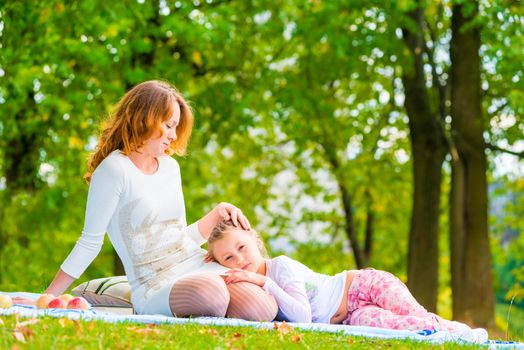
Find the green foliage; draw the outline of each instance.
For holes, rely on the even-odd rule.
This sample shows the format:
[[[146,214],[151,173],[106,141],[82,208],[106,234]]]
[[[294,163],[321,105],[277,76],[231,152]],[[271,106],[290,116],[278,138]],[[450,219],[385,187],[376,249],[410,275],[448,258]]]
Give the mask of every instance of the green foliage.
[[[524,235],[518,233],[524,231],[524,224],[521,219],[524,215],[524,179],[519,179],[513,180],[506,178],[502,180],[500,189],[498,189],[498,195],[508,201],[503,209],[504,216],[494,221],[493,226],[494,230],[493,239],[496,243],[494,246],[496,250],[494,255],[495,259],[494,263],[496,275],[499,276],[496,296],[499,302],[510,303],[524,308]]]

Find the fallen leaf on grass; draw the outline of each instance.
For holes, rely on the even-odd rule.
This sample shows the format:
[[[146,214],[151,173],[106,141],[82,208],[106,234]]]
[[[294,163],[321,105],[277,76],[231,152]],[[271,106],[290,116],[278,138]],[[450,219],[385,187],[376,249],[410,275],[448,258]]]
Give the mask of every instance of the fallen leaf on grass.
[[[91,321],[87,328],[89,330],[87,331],[92,331],[94,328],[95,324],[94,320],[92,321]]]
[[[67,326],[71,325],[73,321],[67,318],[60,318],[58,321],[60,325],[64,328]]]
[[[24,343],[26,342],[24,335],[20,332],[16,330],[14,332],[13,330],[13,335],[16,340],[21,342]]]
[[[13,333],[14,338],[18,341],[23,342],[21,343],[26,343],[26,339],[30,339],[33,337],[34,333],[32,329],[26,326],[21,326],[23,327],[18,327],[14,328]]]
[[[29,325],[36,324],[40,320],[36,318],[32,318],[25,321],[18,323],[17,323],[15,327],[23,327]]]
[[[11,350],[19,350],[19,348],[17,344],[13,344],[13,347],[12,345]]]
[[[77,335],[81,335],[83,332],[83,328],[81,322],[77,320],[73,320]]]
[[[297,335],[292,335],[290,338],[292,342],[297,343],[301,342],[302,338],[302,335],[300,334],[295,334]]]
[[[230,350],[237,350],[240,349],[236,347],[236,343],[243,337],[243,334],[239,333],[234,333],[231,337],[230,341],[227,341],[225,345]]]
[[[148,335],[151,333],[158,335],[160,334],[160,330],[156,328],[147,327],[143,328],[139,327],[127,327],[127,330],[134,332],[138,334],[143,334]]]
[[[225,344],[228,350],[240,350],[240,348],[234,347],[234,344],[230,342],[226,342],[226,344]]]
[[[209,329],[203,329],[199,330],[200,335],[201,334],[205,334],[207,333],[211,334],[211,335],[216,337],[218,334],[218,333],[215,329],[211,328],[207,328]]]
[[[274,323],[274,329],[277,330],[278,333],[283,334],[287,334],[291,331],[291,327],[284,321],[280,323]]]
[[[34,336],[34,331],[30,328],[26,326],[22,326],[24,327],[20,327],[19,330],[28,338],[32,338],[33,334]]]
[[[13,337],[18,341],[26,344],[26,340],[32,338],[34,334],[33,330],[26,326],[31,325],[36,323],[40,321],[39,320],[35,318],[31,318],[25,321],[21,322],[19,322],[19,316],[20,315],[16,314],[15,319],[15,326],[13,330]],[[1,323],[3,326],[3,322],[0,318]]]
[[[72,320],[68,318],[60,318],[58,321],[58,322],[61,326],[63,328],[70,326],[74,326],[76,330],[77,335],[81,335],[83,332],[83,328],[81,322],[78,320]]]

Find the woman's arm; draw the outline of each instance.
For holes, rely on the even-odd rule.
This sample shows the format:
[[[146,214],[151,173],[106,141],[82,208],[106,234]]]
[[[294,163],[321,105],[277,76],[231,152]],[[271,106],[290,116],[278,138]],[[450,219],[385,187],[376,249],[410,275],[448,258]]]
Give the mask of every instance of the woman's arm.
[[[119,202],[121,193],[124,186],[124,179],[125,173],[116,159],[110,159],[107,161],[102,162],[93,174],[90,184],[87,198],[85,219],[83,232],[70,253],[61,266],[55,277],[46,290],[47,293],[51,293],[55,295],[59,295],[65,291],[85,270],[99,253],[103,243],[106,230]]]
[[[47,288],[45,293],[50,294],[57,296],[61,295],[76,279],[66,273],[60,269],[51,283]]]
[[[76,279],[73,277],[67,274],[60,269],[51,283],[46,290],[45,293],[50,294],[57,296],[61,295],[71,284]],[[24,297],[14,297],[12,301],[16,304],[29,305],[36,305],[36,300]]]
[[[207,214],[198,221],[198,228],[203,238],[207,241],[212,230],[217,224],[223,221],[231,220],[235,226],[239,226],[248,231],[251,227],[249,222],[240,209],[229,203],[223,202],[219,204]]]

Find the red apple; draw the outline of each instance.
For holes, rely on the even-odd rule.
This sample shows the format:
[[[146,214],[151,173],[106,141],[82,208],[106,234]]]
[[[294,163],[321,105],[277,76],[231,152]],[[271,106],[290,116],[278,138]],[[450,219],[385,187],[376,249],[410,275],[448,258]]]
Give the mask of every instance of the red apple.
[[[63,300],[66,304],[71,300],[75,298],[73,295],[69,294],[63,294],[58,297]]]
[[[6,295],[0,295],[0,308],[6,309],[11,307],[13,304],[13,302],[10,296]]]
[[[77,297],[71,300],[70,300],[66,307],[69,309],[77,309],[88,310],[89,308],[89,303],[82,297]]]
[[[48,307],[49,302],[55,298],[56,297],[52,294],[43,294],[36,300],[36,304],[37,308],[44,309]]]
[[[66,302],[58,297],[51,300],[48,305],[48,308],[56,308],[65,309],[67,306]]]

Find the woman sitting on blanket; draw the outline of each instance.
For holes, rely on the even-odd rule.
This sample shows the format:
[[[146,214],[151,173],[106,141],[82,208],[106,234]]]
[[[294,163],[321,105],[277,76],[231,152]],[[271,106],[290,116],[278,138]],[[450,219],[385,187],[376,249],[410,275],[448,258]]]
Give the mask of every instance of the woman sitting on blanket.
[[[373,269],[352,270],[340,272],[335,277],[316,273],[301,263],[285,256],[268,259],[262,258],[265,251],[263,243],[255,231],[239,229],[229,221],[218,224],[213,230],[208,239],[208,260],[213,260],[231,269],[223,277],[227,285],[243,282],[250,282],[260,286],[275,298],[279,307],[279,317],[294,322],[316,322],[377,327],[401,330],[411,330],[415,331],[432,329],[452,331],[463,338],[480,343],[487,341],[487,331],[481,328],[472,329],[464,323],[446,320],[435,314],[428,312],[416,301],[407,288],[399,279],[387,272]]]
[[[207,239],[213,227],[223,220],[230,220],[241,230],[250,228],[249,222],[238,208],[228,203],[221,203],[196,223],[187,226],[179,165],[170,155],[183,155],[192,129],[193,121],[192,111],[180,93],[170,84],[158,81],[147,81],[136,86],[124,95],[101,134],[97,146],[88,163],[90,172],[85,176],[89,184],[84,228],[81,236],[46,291],[55,295],[63,293],[84,271],[100,251],[106,231],[123,264],[132,290],[132,304],[138,314],[161,314],[169,316],[231,316],[251,320],[272,321],[277,312],[276,300],[258,286],[248,282],[227,285],[219,275],[225,268],[215,263],[206,265],[203,261],[206,252],[200,247]],[[14,302],[27,303],[32,302],[18,297]]]

